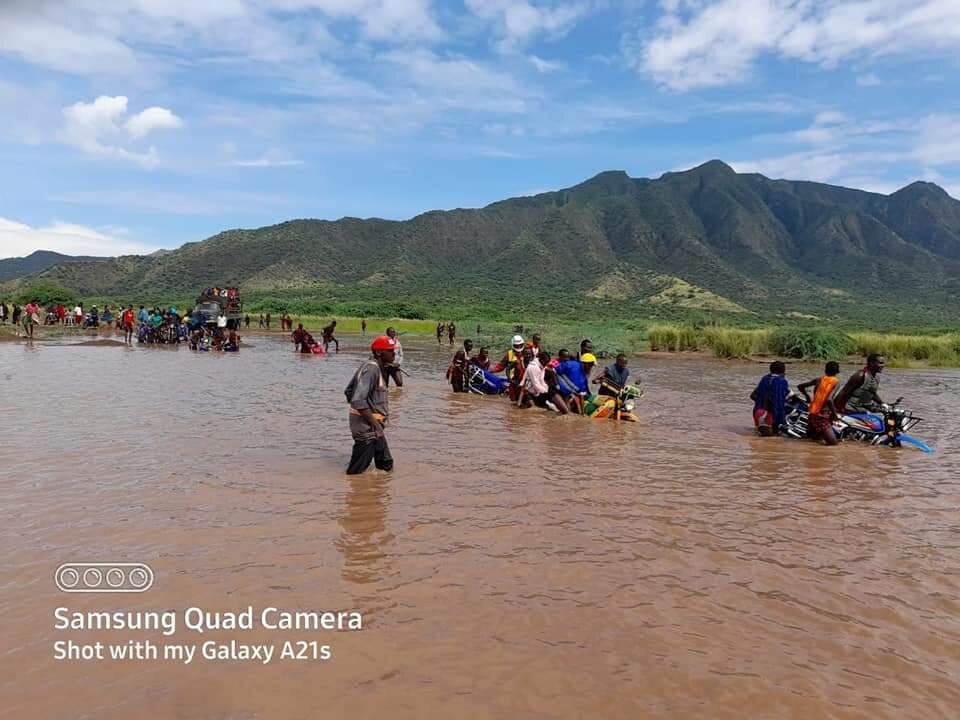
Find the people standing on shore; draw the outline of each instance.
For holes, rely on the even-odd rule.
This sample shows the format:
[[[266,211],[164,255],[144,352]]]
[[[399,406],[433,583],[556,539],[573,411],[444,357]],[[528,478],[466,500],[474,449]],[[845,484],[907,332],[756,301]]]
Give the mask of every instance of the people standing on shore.
[[[7,304],[4,302],[0,302],[0,324],[6,324],[9,310]]]
[[[446,330],[445,324],[438,322],[436,330],[437,341],[441,345],[443,336]]]
[[[271,320],[271,313],[267,312],[265,317],[265,321],[266,329],[270,330]]]
[[[259,316],[259,328],[262,329],[266,326],[265,325],[264,315],[261,313]]]
[[[246,314],[244,318],[244,324],[246,329],[248,329],[250,325],[251,319],[249,314]]]
[[[361,318],[361,334],[365,336],[367,325],[365,318]]]
[[[387,368],[394,364],[396,341],[385,334],[376,338],[370,346],[373,358],[364,362],[346,388],[345,393],[350,406],[349,425],[354,444],[350,461],[346,472],[350,475],[360,474],[366,470],[373,460],[376,468],[389,472],[395,466],[384,434],[389,414],[386,380]]]
[[[452,321],[448,323],[448,332],[449,344],[452,345],[454,344],[456,335],[456,326]]]
[[[22,312],[20,306],[15,302],[12,307],[11,318],[12,323],[15,327],[19,325],[20,319]]]
[[[76,326],[82,328],[84,315],[83,307],[83,303],[79,303],[75,306],[74,311],[75,322]]]

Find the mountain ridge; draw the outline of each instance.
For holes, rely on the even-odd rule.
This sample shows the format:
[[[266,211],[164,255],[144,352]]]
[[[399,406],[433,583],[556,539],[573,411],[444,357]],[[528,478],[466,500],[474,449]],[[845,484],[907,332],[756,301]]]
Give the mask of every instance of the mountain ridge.
[[[536,306],[511,286],[519,283],[570,312],[599,307],[606,315],[678,311],[702,299],[705,308],[720,313],[725,308],[757,315],[793,313],[830,317],[872,303],[903,316],[944,316],[960,289],[960,203],[933,183],[914,182],[888,195],[806,181],[771,179],[755,173],[742,173],[715,159],[690,170],[667,173],[656,179],[632,178],[623,170],[607,170],[568,188],[494,202],[480,208],[427,211],[406,220],[343,218],[336,220],[297,219],[262,228],[229,230],[158,256],[129,256],[94,262],[66,262],[40,271],[31,280],[57,283],[86,295],[125,296],[191,292],[210,284],[236,284],[264,294],[275,290],[339,302],[371,302],[386,295],[401,304],[452,308],[468,303],[503,312]],[[615,298],[589,291],[604,286],[604,277],[615,270],[637,281],[607,283],[609,287],[633,287],[634,294]],[[897,287],[903,295],[877,297],[878,292]],[[653,276],[673,278],[669,290]]]

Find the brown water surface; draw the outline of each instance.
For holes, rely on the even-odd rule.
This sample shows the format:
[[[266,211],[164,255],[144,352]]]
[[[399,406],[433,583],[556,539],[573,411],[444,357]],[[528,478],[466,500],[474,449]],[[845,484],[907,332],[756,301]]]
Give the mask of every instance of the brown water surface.
[[[326,358],[300,357],[277,339],[260,337],[236,355],[194,354],[185,349],[83,347],[66,344],[0,343],[0,542],[3,572],[0,581],[0,718],[328,718],[955,717],[960,703],[960,488],[958,484],[960,376],[956,371],[887,371],[881,389],[886,396],[904,395],[926,422],[915,431],[938,450],[933,456],[849,444],[836,448],[751,435],[748,394],[761,370],[751,365],[645,359],[632,363],[647,388],[640,424],[628,425],[512,409],[505,400],[451,395],[441,379],[450,351],[407,342],[408,387],[392,393],[391,443],[397,470],[348,478],[343,473],[350,450],[342,388],[362,357],[353,351]],[[365,614],[363,631],[319,634],[335,655],[324,663],[55,662],[53,642],[163,638],[158,632],[56,631],[54,607],[76,610],[241,610],[249,605],[301,609],[357,609]],[[140,595],[63,595],[51,580],[60,562],[89,560],[147,561],[157,574],[154,588]],[[317,634],[261,631],[203,636],[177,634],[177,641],[315,639]],[[791,380],[810,379],[817,368],[791,368]]]

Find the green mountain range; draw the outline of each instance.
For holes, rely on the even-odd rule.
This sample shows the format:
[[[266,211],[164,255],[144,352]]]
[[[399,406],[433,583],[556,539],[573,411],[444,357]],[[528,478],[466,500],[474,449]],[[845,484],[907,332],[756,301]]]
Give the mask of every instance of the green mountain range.
[[[875,328],[946,324],[952,320],[960,287],[960,203],[933,183],[916,182],[888,196],[818,183],[769,179],[757,174],[739,174],[718,160],[690,170],[666,174],[657,179],[635,179],[620,171],[605,172],[572,188],[501,201],[480,209],[428,212],[406,221],[346,218],[335,221],[296,220],[254,230],[231,230],[165,254],[58,263],[6,289],[37,281],[61,285],[86,296],[140,299],[193,296],[207,285],[240,285],[250,306],[305,311],[511,319],[543,315],[574,318],[587,313],[606,319],[717,314],[733,319],[762,321],[791,317],[803,320],[866,321]]]
[[[0,282],[35,274],[61,263],[70,262],[106,260],[110,258],[101,258],[89,256],[72,256],[50,251],[38,250],[25,257],[17,257],[0,259]]]

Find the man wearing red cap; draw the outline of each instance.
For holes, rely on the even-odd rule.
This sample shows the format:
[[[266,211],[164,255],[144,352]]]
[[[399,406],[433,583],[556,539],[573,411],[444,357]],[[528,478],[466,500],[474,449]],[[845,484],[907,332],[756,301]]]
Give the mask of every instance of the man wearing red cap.
[[[359,369],[345,391],[350,407],[349,425],[354,441],[352,456],[347,471],[350,475],[362,473],[368,468],[372,459],[377,469],[388,471],[393,469],[393,460],[386,441],[384,430],[389,412],[386,379],[388,371],[395,359],[396,342],[394,338],[384,335],[375,339],[371,345],[373,359],[365,362]]]

